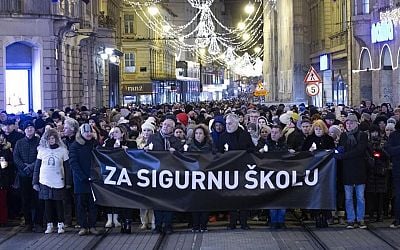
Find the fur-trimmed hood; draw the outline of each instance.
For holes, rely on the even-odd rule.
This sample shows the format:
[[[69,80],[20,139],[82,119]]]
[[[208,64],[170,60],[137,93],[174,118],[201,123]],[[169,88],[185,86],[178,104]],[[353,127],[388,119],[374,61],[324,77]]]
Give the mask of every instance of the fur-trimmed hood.
[[[85,145],[86,141],[87,142],[82,136],[79,130],[76,134],[75,139],[75,141],[81,145]],[[95,140],[95,136],[93,136],[92,140]]]

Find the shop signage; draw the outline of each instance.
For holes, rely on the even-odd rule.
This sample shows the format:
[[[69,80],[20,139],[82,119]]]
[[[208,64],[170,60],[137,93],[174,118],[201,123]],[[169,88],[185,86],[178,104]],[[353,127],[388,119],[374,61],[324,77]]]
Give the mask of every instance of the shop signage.
[[[148,93],[152,93],[152,84],[150,83],[142,83],[138,84],[122,84],[122,92],[124,95],[129,94],[133,94]]]
[[[383,21],[376,23],[371,26],[371,39],[372,43],[382,42],[385,41],[389,41],[393,40],[394,36],[394,31],[393,22],[389,20],[387,21]]]
[[[380,12],[380,20],[383,21],[392,21],[394,25],[400,25],[400,8],[396,8],[391,10],[383,12]]]

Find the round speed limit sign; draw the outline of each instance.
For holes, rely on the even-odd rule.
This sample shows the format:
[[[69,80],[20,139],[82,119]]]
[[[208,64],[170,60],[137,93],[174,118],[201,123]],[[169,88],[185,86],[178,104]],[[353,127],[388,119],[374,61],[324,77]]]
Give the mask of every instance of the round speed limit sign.
[[[306,86],[306,92],[308,96],[315,96],[319,94],[319,87],[317,83],[311,83]]]

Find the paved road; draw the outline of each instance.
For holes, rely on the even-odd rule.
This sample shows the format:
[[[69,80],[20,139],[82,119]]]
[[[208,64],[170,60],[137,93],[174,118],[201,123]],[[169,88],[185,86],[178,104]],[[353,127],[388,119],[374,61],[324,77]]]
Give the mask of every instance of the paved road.
[[[22,227],[0,228],[0,249],[84,249],[174,249],[200,249],[204,250],[223,249],[235,250],[254,249],[400,249],[400,229],[388,229],[389,221],[378,224],[370,224],[369,230],[361,229],[346,230],[343,225],[335,225],[325,229],[316,229],[312,222],[301,224],[293,220],[288,222],[288,229],[282,230],[273,230],[258,222],[250,222],[252,229],[248,231],[241,230],[227,231],[221,222],[212,223],[207,233],[193,233],[182,224],[176,225],[176,232],[171,235],[159,235],[144,231],[136,230],[130,235],[120,234],[118,229],[112,229],[99,236],[85,236],[81,237],[77,235],[78,229],[68,229],[66,233],[62,235],[53,234],[49,235],[27,232],[23,232]]]

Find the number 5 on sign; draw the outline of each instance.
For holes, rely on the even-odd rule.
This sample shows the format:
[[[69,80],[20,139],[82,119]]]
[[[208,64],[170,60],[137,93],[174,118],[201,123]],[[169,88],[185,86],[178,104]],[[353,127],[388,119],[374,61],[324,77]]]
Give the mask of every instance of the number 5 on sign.
[[[313,83],[306,85],[306,92],[308,96],[315,96],[319,94],[319,88],[318,84],[314,83]]]

